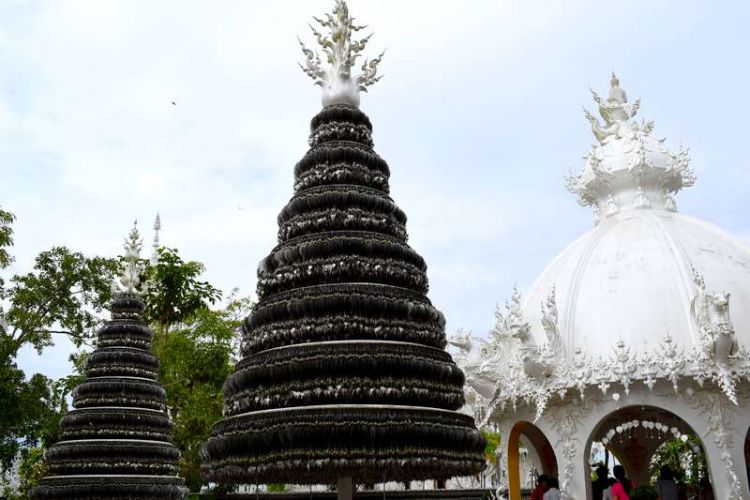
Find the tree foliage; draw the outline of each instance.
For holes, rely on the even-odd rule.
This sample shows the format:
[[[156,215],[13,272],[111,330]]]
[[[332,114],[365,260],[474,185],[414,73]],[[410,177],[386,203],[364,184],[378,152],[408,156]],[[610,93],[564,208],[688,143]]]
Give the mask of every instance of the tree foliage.
[[[181,453],[181,474],[191,491],[198,491],[204,483],[200,471],[200,449],[208,438],[212,425],[221,418],[223,405],[223,382],[233,371],[233,353],[241,320],[247,315],[252,304],[250,299],[238,296],[236,290],[231,293],[224,307],[216,310],[210,308],[221,296],[221,292],[207,282],[199,280],[205,266],[195,261],[183,261],[176,249],[160,248],[158,262],[145,270],[148,284],[146,317],[150,320],[155,333],[154,352],[160,363],[160,382],[167,392],[167,405],[175,425],[174,441]]]
[[[158,347],[156,354],[160,361],[160,381],[167,391],[167,404],[175,425],[174,442],[181,452],[181,474],[192,491],[198,491],[204,483],[200,473],[200,449],[208,438],[213,424],[221,418],[223,403],[223,382],[233,371],[233,346],[240,321],[250,304],[249,300],[232,295],[227,306],[220,310],[200,309],[193,314],[190,321],[172,327],[169,333],[164,336],[163,342],[155,343]]]
[[[89,258],[78,252],[73,252],[64,247],[54,247],[37,255],[32,272],[22,275],[16,275],[11,278],[9,287],[2,292],[8,306],[4,313],[6,323],[4,353],[14,356],[23,344],[30,344],[39,352],[53,344],[52,334],[65,334],[78,346],[92,339],[101,320],[103,307],[111,297],[111,284],[118,267],[117,260],[98,257]]]
[[[8,469],[19,451],[35,444],[40,439],[42,431],[46,428],[46,420],[47,414],[46,401],[50,399],[50,391],[47,378],[39,374],[32,376],[30,380],[25,380],[25,374],[12,362],[6,359],[0,368],[0,398],[3,402],[3,410],[0,414],[0,464],[3,470]]]
[[[499,433],[486,430],[480,430],[481,433],[486,440],[486,444],[484,453],[486,459],[489,463],[493,465],[497,465],[497,449],[500,444],[501,437]]]
[[[659,468],[665,465],[670,467],[674,474],[676,483],[683,485],[690,490],[697,488],[701,478],[707,474],[708,468],[705,455],[702,449],[699,437],[690,433],[686,441],[679,439],[670,439],[661,444],[652,457],[649,467],[649,471],[653,480],[659,479]]]
[[[161,247],[158,251],[158,262],[147,267],[145,279],[149,282],[146,299],[146,318],[159,330],[168,331],[170,327],[189,320],[196,311],[216,303],[221,297],[221,291],[217,289],[205,281],[201,281],[197,278],[206,270],[202,263],[194,261],[183,261],[176,249]]]
[[[20,500],[27,499],[29,492],[45,474],[46,470],[44,458],[44,449],[40,447],[33,447],[25,450],[21,453],[18,468],[18,488],[13,490],[7,486],[1,494],[8,500]]]
[[[16,217],[12,213],[5,211],[0,208],[0,269],[6,268],[13,260],[7,249],[13,245],[13,233],[12,224]]]

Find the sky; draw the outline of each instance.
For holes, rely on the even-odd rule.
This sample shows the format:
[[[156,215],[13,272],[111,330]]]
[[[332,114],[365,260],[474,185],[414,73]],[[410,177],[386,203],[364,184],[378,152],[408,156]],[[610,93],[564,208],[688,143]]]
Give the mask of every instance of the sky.
[[[631,99],[642,97],[641,117],[655,120],[657,133],[673,148],[689,145],[698,183],[678,195],[678,210],[706,219],[750,242],[750,161],[748,157],[750,3],[738,1],[519,1],[350,0],[350,11],[373,32],[369,54],[387,51],[380,68],[385,77],[362,96],[361,107],[373,121],[375,148],[391,167],[391,195],[408,216],[409,243],[426,258],[431,286],[429,297],[447,316],[449,333],[462,328],[482,337],[493,326],[495,304],[505,302],[514,284],[526,291],[549,262],[577,237],[593,227],[592,213],[565,190],[563,178],[568,168],[577,173],[594,138],[580,108],[594,109],[588,87],[606,94],[613,69]],[[310,120],[320,108],[320,92],[296,65],[303,60],[297,38],[313,43],[307,23],[331,9],[332,0],[276,1],[105,0],[35,1],[6,0],[0,4],[0,206],[16,214],[13,272],[27,272],[39,252],[59,243],[90,255],[117,256],[134,219],[139,221],[148,249],[153,219],[158,210],[162,219],[161,242],[206,265],[205,278],[226,292],[237,286],[244,295],[254,292],[256,265],[276,244],[276,216],[292,195],[293,167],[306,151]],[[59,377],[71,372],[69,343],[63,339],[39,356],[26,349],[18,361],[23,370]]]

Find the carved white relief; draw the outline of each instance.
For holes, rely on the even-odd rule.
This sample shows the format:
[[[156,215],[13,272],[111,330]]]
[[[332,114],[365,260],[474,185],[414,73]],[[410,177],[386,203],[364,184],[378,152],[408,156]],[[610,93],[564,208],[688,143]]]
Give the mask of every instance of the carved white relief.
[[[691,304],[691,313],[693,320],[697,326],[705,354],[720,363],[726,362],[730,356],[736,354],[739,348],[729,313],[729,293],[707,293],[703,276],[693,269],[693,278],[696,289],[696,293]]]
[[[631,355],[630,349],[622,339],[617,341],[614,354],[611,359],[611,372],[616,376],[616,380],[622,385],[626,394],[629,394],[631,384],[638,367]]]
[[[651,206],[650,201],[644,190],[640,185],[635,192],[634,207],[637,208],[647,208]]]
[[[743,498],[742,487],[731,453],[734,442],[733,420],[732,415],[734,408],[729,406],[724,398],[719,394],[707,391],[699,391],[685,398],[689,405],[700,410],[707,427],[703,433],[703,439],[710,437],[721,451],[721,459],[731,486],[729,500],[738,500]]]
[[[553,284],[548,294],[546,301],[542,302],[541,307],[542,316],[541,321],[543,329],[546,335],[546,351],[548,356],[561,356],[563,351],[558,324],[558,310],[556,302],[556,290]]]
[[[675,392],[678,392],[678,381],[680,376],[687,361],[684,351],[678,349],[671,335],[667,334],[661,341],[661,354],[658,358],[658,365],[663,371],[664,377],[672,383]]]
[[[459,333],[450,339],[450,344],[460,350],[455,357],[456,363],[466,372],[467,386],[467,401],[482,408],[473,410],[480,422],[487,422],[495,411],[502,411],[507,407],[515,409],[519,403],[529,404],[536,408],[536,419],[542,416],[554,394],[564,401],[571,392],[580,399],[588,398],[588,388],[595,388],[603,395],[609,394],[613,387],[618,396],[627,396],[634,384],[640,384],[652,391],[660,380],[669,382],[676,394],[680,391],[680,379],[692,380],[702,387],[707,381],[714,384],[729,402],[737,404],[736,387],[740,379],[750,380],[750,355],[746,349],[739,349],[719,363],[715,358],[706,356],[702,348],[681,347],[668,333],[653,345],[637,348],[620,339],[613,347],[609,357],[590,357],[583,348],[577,347],[571,356],[566,356],[561,348],[553,347],[559,338],[556,322],[556,308],[552,291],[543,307],[542,324],[549,339],[540,347],[530,339],[529,326],[520,308],[521,299],[517,289],[503,311],[497,311],[497,323],[487,342],[471,338],[467,333]]]
[[[606,215],[609,216],[617,214],[619,211],[619,205],[616,198],[610,193],[607,198],[606,205]]]
[[[578,431],[578,425],[592,410],[594,406],[594,401],[575,401],[563,406],[555,406],[555,411],[550,413],[553,428],[559,437],[553,445],[555,450],[559,452],[560,462],[558,469],[561,495],[562,499],[572,499],[571,484],[575,470],[575,464],[580,461],[578,455],[582,448],[580,438],[582,433]]]

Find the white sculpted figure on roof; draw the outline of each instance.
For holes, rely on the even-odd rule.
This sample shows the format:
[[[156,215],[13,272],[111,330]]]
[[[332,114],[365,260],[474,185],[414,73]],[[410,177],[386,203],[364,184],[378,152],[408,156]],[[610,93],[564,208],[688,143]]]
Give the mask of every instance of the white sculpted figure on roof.
[[[737,353],[739,348],[734,329],[729,313],[729,293],[707,293],[703,276],[693,269],[693,278],[696,289],[696,293],[691,303],[691,314],[696,324],[705,354],[719,363],[725,363],[729,358]]]
[[[556,301],[556,293],[555,286],[552,286],[546,300],[541,305],[541,311],[542,313],[541,322],[547,338],[547,347],[548,355],[557,356],[562,354],[562,343],[560,337],[558,325],[558,311]]]
[[[626,133],[631,125],[628,121],[634,117],[640,107],[640,100],[638,100],[632,105],[627,104],[627,97],[625,91],[619,87],[619,81],[613,72],[610,83],[611,85],[608,98],[605,102],[594,90],[590,89],[592,95],[594,100],[598,105],[600,114],[605,122],[605,127],[601,126],[597,118],[588,111],[584,109],[585,115],[590,122],[595,136],[600,142],[604,142],[609,136],[616,135],[622,136]]]
[[[590,90],[604,124],[592,113],[584,109],[585,115],[591,125],[593,133],[597,140],[587,156],[583,170],[577,175],[568,175],[567,188],[578,196],[581,205],[598,207],[599,213],[609,217],[621,212],[615,208],[612,200],[620,199],[634,208],[658,208],[674,210],[675,204],[670,195],[694,183],[694,176],[689,167],[689,157],[686,149],[681,149],[675,154],[664,145],[665,139],[651,136],[654,126],[652,121],[638,122],[634,119],[640,107],[640,99],[633,104],[628,104],[626,93],[620,86],[617,78],[613,73],[608,99],[602,99],[595,91]]]
[[[528,376],[537,379],[542,379],[550,377],[554,369],[555,359],[558,354],[559,346],[559,337],[557,333],[557,307],[555,303],[554,292],[548,297],[547,304],[542,306],[545,317],[548,339],[543,345],[537,345],[530,336],[531,326],[524,318],[521,308],[521,294],[515,286],[510,300],[505,304],[506,310],[506,315],[499,314],[496,329],[501,335],[507,335],[518,341],[517,345],[524,371]]]
[[[497,380],[488,376],[492,371],[492,366],[486,362],[490,355],[487,351],[487,343],[481,339],[472,338],[470,332],[459,331],[448,337],[448,344],[457,349],[453,357],[457,365],[461,368],[465,375],[465,385],[464,392],[466,403],[470,410],[470,414],[480,421],[483,417],[482,410],[493,397]]]
[[[352,40],[352,34],[367,27],[354,24],[355,18],[349,15],[348,7],[345,1],[337,0],[332,13],[326,13],[324,19],[313,17],[319,26],[329,31],[325,35],[311,25],[309,25],[324,55],[324,62],[318,53],[306,47],[300,39],[300,44],[305,57],[305,65],[299,64],[304,72],[314,80],[315,84],[322,87],[322,104],[325,106],[333,104],[347,104],[358,107],[360,102],[359,91],[367,92],[367,88],[383,77],[377,74],[377,68],[382,59],[384,52],[371,60],[365,59],[361,67],[361,73],[353,78],[352,69],[364,49],[372,34],[366,36],[359,40]]]

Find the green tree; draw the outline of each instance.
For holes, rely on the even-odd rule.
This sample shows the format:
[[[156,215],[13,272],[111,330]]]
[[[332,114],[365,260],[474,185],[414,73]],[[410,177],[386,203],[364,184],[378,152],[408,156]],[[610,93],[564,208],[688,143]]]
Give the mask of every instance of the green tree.
[[[221,292],[207,282],[197,279],[206,270],[202,263],[194,261],[183,261],[176,249],[161,247],[158,251],[158,260],[156,264],[147,266],[145,279],[149,282],[146,299],[146,317],[159,333],[168,333],[171,327],[192,319],[195,312],[216,303],[221,297]]]
[[[7,248],[11,247],[13,243],[13,233],[12,224],[16,217],[12,213],[5,211],[0,208],[0,269],[4,269],[13,261],[12,257],[8,252]]]
[[[46,471],[44,456],[44,449],[40,447],[35,447],[24,451],[22,454],[19,466],[19,492],[22,498],[28,498],[28,493],[38,482],[44,475]]]
[[[174,328],[173,332],[166,338],[161,351],[157,353],[160,363],[160,381],[167,391],[167,404],[175,425],[174,442],[181,452],[181,474],[192,491],[199,490],[203,483],[200,476],[200,449],[212,426],[221,414],[223,399],[221,388],[225,379],[233,370],[230,362],[231,348],[231,332],[222,321],[221,312],[203,309],[195,314],[191,322]]]
[[[667,440],[659,446],[652,457],[649,467],[651,477],[654,481],[658,479],[660,467],[666,465],[673,471],[677,483],[685,486],[688,491],[696,490],[701,479],[708,471],[705,454],[702,449],[699,437],[694,434],[688,434],[687,441],[677,438]]]
[[[30,344],[39,352],[53,344],[52,334],[65,334],[78,346],[91,340],[101,322],[103,308],[111,296],[111,284],[118,267],[117,260],[98,257],[89,258],[78,252],[73,252],[64,247],[54,247],[37,255],[32,272],[22,275],[15,275],[10,280],[10,286],[0,291],[7,304],[7,309],[2,313],[5,319],[3,354],[14,357],[23,345]]]
[[[494,466],[497,465],[497,449],[500,444],[501,437],[499,433],[486,430],[480,430],[481,433],[486,440],[486,444],[484,453],[486,458],[487,462]]]
[[[199,491],[203,483],[200,470],[200,450],[210,433],[211,427],[222,416],[224,380],[233,372],[233,353],[237,337],[237,329],[253,304],[248,297],[239,297],[236,290],[231,293],[224,307],[217,310],[209,308],[221,298],[221,291],[199,278],[205,269],[202,263],[191,261],[183,261],[176,249],[162,248],[158,250],[158,263],[147,267],[145,272],[148,285],[146,300],[146,315],[155,333],[153,349],[160,363],[160,382],[167,392],[167,406],[175,425],[174,441],[181,453],[181,474],[191,491]]]
[[[225,308],[218,310],[203,308],[195,312],[188,322],[175,325],[155,352],[160,361],[160,381],[167,391],[167,404],[175,425],[174,442],[181,452],[181,474],[192,491],[198,491],[204,483],[200,471],[200,451],[203,444],[208,439],[212,425],[222,416],[223,398],[223,383],[233,371],[233,347],[241,319],[250,307],[249,298],[238,298],[234,293]]]

